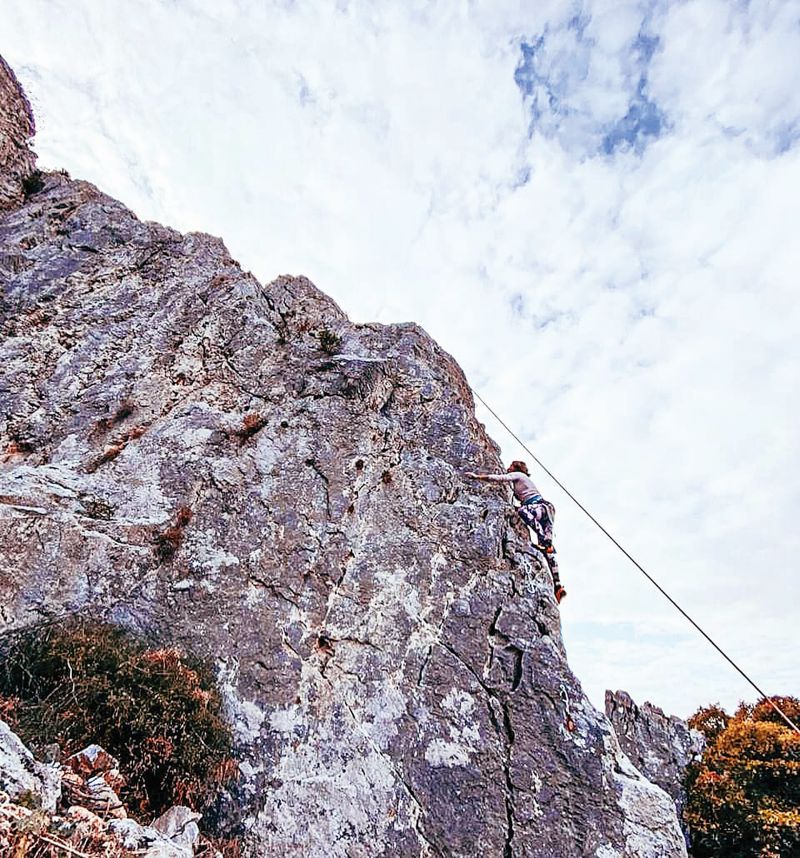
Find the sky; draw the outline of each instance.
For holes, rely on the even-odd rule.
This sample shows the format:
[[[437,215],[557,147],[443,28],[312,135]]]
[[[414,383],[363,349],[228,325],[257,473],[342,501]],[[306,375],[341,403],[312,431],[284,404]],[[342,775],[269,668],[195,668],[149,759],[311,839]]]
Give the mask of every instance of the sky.
[[[468,2],[302,2],[258,0],[0,0],[0,51],[17,73],[35,106],[39,163],[90,180],[147,219],[222,236],[234,256],[265,283],[284,273],[307,275],[356,321],[418,322],[458,360],[472,385],[560,479],[767,693],[800,694],[800,526],[800,305],[796,284],[800,255],[800,0],[559,0]],[[532,474],[557,509],[556,542],[567,597],[560,609],[570,665],[600,709],[605,688],[621,689],[683,717],[713,701],[730,708],[757,695],[540,470]],[[508,459],[527,457],[484,408],[477,411]]]

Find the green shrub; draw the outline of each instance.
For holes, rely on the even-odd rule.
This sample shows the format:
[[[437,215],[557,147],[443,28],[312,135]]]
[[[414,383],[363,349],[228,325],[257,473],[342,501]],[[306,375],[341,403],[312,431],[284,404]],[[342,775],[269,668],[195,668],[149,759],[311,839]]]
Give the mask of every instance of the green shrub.
[[[732,717],[716,706],[700,709],[688,723],[705,734],[707,745],[701,761],[690,767],[687,777],[687,802],[683,817],[692,835],[692,854],[697,858],[787,858],[800,855],[800,735],[788,727],[765,699],[754,706],[741,705]],[[800,701],[790,697],[773,697],[774,702],[796,723],[800,719]]]
[[[41,170],[36,170],[24,178],[22,182],[23,190],[27,198],[41,191],[44,187],[44,175]]]
[[[197,663],[192,663],[175,648],[152,648],[116,626],[87,619],[72,619],[59,624],[38,626],[8,638],[0,651],[0,714],[35,752],[56,741],[66,756],[96,742],[120,760],[121,772],[127,782],[120,795],[133,814],[158,814],[174,804],[186,804],[201,812],[211,806],[223,785],[233,779],[237,768],[231,757],[232,736],[221,714],[221,701],[209,672]]]
[[[341,337],[334,332],[326,328],[319,332],[318,337],[321,349],[328,354],[336,354],[341,351],[342,343]]]

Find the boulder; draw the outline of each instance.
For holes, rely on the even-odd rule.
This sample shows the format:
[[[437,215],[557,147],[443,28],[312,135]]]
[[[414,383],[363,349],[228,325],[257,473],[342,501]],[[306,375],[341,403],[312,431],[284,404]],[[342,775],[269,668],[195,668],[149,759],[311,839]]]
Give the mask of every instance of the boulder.
[[[6,793],[11,799],[24,801],[26,805],[40,808],[48,812],[54,812],[61,795],[61,774],[57,766],[43,764],[35,760],[32,754],[6,722],[0,720],[0,791]]]

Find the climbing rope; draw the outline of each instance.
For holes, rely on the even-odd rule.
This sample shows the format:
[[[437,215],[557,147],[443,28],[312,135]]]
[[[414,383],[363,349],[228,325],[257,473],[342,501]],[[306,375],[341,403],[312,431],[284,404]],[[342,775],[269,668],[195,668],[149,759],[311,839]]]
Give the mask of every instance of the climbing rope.
[[[758,693],[780,716],[793,730],[800,734],[800,728],[712,638],[667,592],[625,548],[544,464],[474,388],[471,388],[473,394],[540,467],[602,532],[688,621]]]

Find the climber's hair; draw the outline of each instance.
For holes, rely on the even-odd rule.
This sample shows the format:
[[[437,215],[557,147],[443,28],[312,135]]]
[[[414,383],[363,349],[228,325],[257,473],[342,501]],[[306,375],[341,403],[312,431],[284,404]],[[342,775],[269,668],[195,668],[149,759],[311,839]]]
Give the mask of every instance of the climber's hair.
[[[516,460],[512,461],[507,470],[508,473],[515,472],[521,472],[529,476],[529,471],[525,461]]]

